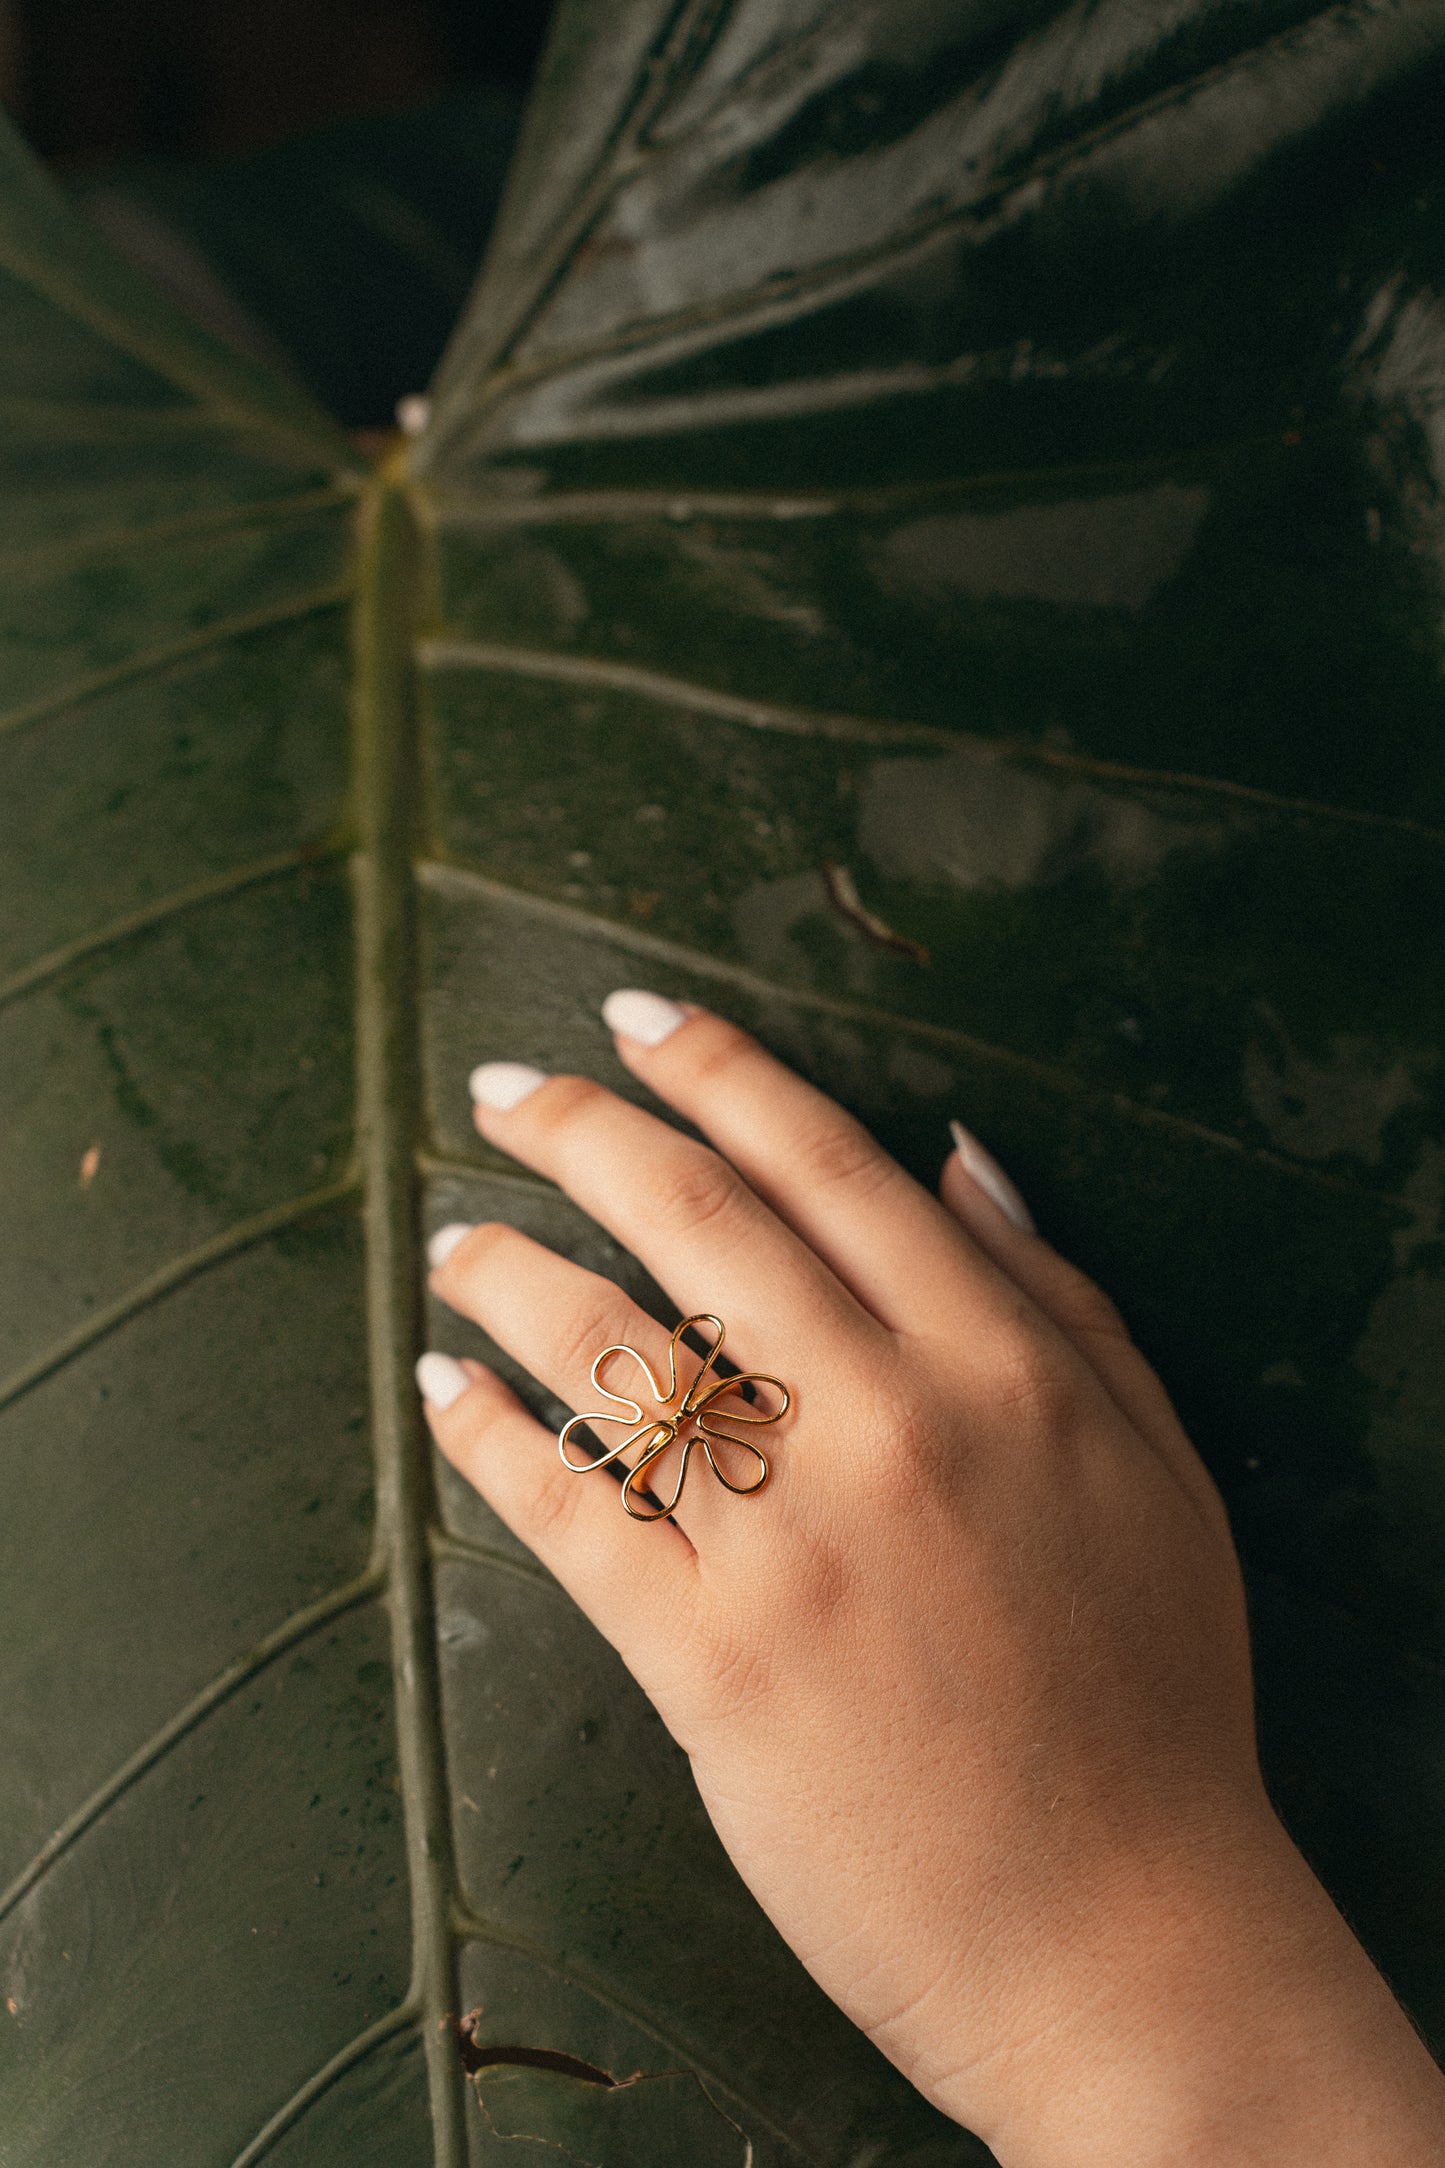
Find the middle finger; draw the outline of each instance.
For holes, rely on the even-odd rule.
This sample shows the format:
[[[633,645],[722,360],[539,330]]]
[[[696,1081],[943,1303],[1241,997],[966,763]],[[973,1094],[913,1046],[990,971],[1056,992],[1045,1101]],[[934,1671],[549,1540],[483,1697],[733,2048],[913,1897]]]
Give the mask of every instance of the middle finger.
[[[817,1347],[820,1352],[882,1335],[880,1328],[809,1245],[774,1213],[720,1154],[586,1078],[550,1077],[515,1064],[492,1063],[476,1069],[470,1078],[477,1128],[488,1141],[557,1183],[577,1204],[635,1255],[683,1312],[721,1314],[738,1341],[738,1359],[768,1370],[790,1353],[778,1346],[781,1329],[790,1348]]]

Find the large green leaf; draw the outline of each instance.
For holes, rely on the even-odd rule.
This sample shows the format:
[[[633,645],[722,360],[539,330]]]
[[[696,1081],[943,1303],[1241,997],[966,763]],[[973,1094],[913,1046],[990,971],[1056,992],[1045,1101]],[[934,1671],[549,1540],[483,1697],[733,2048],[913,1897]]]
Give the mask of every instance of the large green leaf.
[[[1445,2037],[1441,1334],[1442,591],[1441,4],[1029,8],[826,0],[569,0],[522,145],[501,227],[409,468],[361,478],[323,422],[134,288],[13,146],[0,176],[0,396],[7,428],[3,702],[7,1355],[0,1435],[5,1999],[0,2141],[3,2166],[522,2161],[545,2143],[591,2163],[964,2163],[977,2148],[925,2109],[803,1979],[720,1857],[678,1756],[605,1646],[476,1499],[424,1457],[411,1391],[419,1226],[499,1212],[661,1301],[566,1201],[482,1151],[466,1118],[465,1069],[490,1054],[616,1073],[594,1011],[609,986],[639,980],[723,1005],[857,1107],[930,1180],[957,1112],[999,1149],[1049,1231],[1117,1294],[1225,1486],[1251,1573],[1270,1771],[1285,1813],[1428,2029]],[[432,1344],[480,1345],[442,1314]]]

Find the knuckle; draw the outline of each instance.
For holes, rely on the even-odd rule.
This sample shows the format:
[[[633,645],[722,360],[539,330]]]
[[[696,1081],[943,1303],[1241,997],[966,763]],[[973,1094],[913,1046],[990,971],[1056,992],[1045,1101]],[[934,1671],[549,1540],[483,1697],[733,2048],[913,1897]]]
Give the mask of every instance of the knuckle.
[[[606,1281],[599,1281],[583,1300],[563,1317],[558,1317],[551,1328],[553,1352],[563,1375],[586,1380],[595,1357],[607,1346],[627,1335],[628,1311],[624,1297]]]
[[[873,1501],[894,1497],[901,1475],[912,1485],[922,1482],[927,1485],[940,1476],[951,1457],[946,1440],[946,1425],[940,1425],[936,1410],[924,1395],[899,1384],[876,1395],[870,1410],[870,1435],[862,1480]]]
[[[1093,1282],[1074,1267],[1068,1266],[1060,1285],[1057,1312],[1065,1330],[1080,1336],[1101,1336],[1128,1343],[1130,1336],[1124,1320],[1113,1301]]]
[[[567,1481],[567,1473],[553,1457],[553,1465],[540,1472],[531,1485],[525,1507],[525,1519],[528,1536],[545,1545],[560,1540],[579,1507],[578,1485]]]
[[[1002,1334],[990,1350],[988,1360],[988,1391],[993,1413],[1040,1435],[1072,1428],[1079,1401],[1076,1381],[1071,1377],[1062,1345],[1056,1347],[1042,1334],[1020,1325]]]
[[[749,1632],[745,1620],[730,1618],[724,1621],[712,1620],[705,1629],[704,1644],[698,1652],[714,1714],[723,1713],[733,1719],[767,1699],[774,1683],[770,1640],[766,1636]]]
[[[895,1172],[894,1166],[862,1128],[845,1118],[817,1121],[790,1139],[790,1154],[799,1169],[815,1187],[845,1186],[870,1193],[889,1184]]]
[[[658,1175],[652,1206],[663,1224],[681,1229],[694,1229],[723,1216],[737,1207],[741,1192],[737,1176],[717,1155],[701,1147],[679,1150]]]

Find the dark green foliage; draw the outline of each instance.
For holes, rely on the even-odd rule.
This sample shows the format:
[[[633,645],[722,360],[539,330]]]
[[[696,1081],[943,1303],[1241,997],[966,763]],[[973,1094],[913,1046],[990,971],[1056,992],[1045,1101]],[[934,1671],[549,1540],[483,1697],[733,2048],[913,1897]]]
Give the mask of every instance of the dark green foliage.
[[[1014,11],[921,0],[864,16],[835,3],[567,6],[490,256],[408,467],[365,479],[320,418],[148,301],[11,149],[0,190],[7,572],[0,780],[8,1202],[0,1522],[7,1873],[0,2120],[6,2168],[527,2160],[720,2161],[957,2168],[978,2149],[926,2110],[807,1983],[718,1854],[679,1756],[607,1649],[469,1490],[426,1463],[405,1369],[418,1344],[481,1348],[457,1319],[416,1317],[418,1228],[500,1214],[660,1299],[570,1205],[483,1151],[467,1119],[465,1071],[490,1055],[617,1075],[595,1009],[612,985],[640,982],[722,1006],[855,1107],[930,1182],[957,1113],[997,1148],[1050,1234],[1115,1294],[1225,1487],[1252,1583],[1268,1766],[1285,1815],[1433,2038],[1445,2038],[1445,1488],[1441,1444],[1445,784],[1441,760],[1440,8]],[[624,2089],[505,2059],[468,2077],[450,2020],[481,2007],[476,2040],[553,2050],[646,2084]]]

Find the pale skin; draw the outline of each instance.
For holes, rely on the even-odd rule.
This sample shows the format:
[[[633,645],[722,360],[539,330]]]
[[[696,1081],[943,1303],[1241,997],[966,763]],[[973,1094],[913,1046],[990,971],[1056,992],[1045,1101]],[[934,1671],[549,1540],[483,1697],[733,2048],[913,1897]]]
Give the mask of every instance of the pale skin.
[[[754,1433],[773,1470],[756,1496],[730,1496],[696,1453],[673,1520],[630,1521],[608,1474],[568,1474],[549,1433],[484,1366],[428,1356],[420,1371],[436,1443],[617,1648],[685,1752],[716,1830],[750,1889],[821,1986],[935,2104],[988,2141],[1004,2168],[1437,2168],[1445,2158],[1445,2078],[1274,1816],[1257,1768],[1244,1594],[1222,1503],[1164,1394],[1107,1298],[1036,1235],[990,1162],[965,1139],[929,1195],[847,1114],[721,1017],[656,1001],[608,1006],[625,1066],[707,1144],[590,1081],[493,1065],[476,1073],[477,1126],[488,1142],[557,1184],[642,1261],[683,1314],[716,1312],[738,1367],[782,1375],[795,1397],[782,1421]],[[625,1341],[666,1381],[668,1334],[615,1287],[501,1224],[454,1233],[431,1285],[572,1409],[601,1407],[588,1373],[598,1349]],[[755,1466],[718,1448],[724,1471],[747,1482]],[[607,1382],[636,1394],[641,1375],[629,1366]]]

